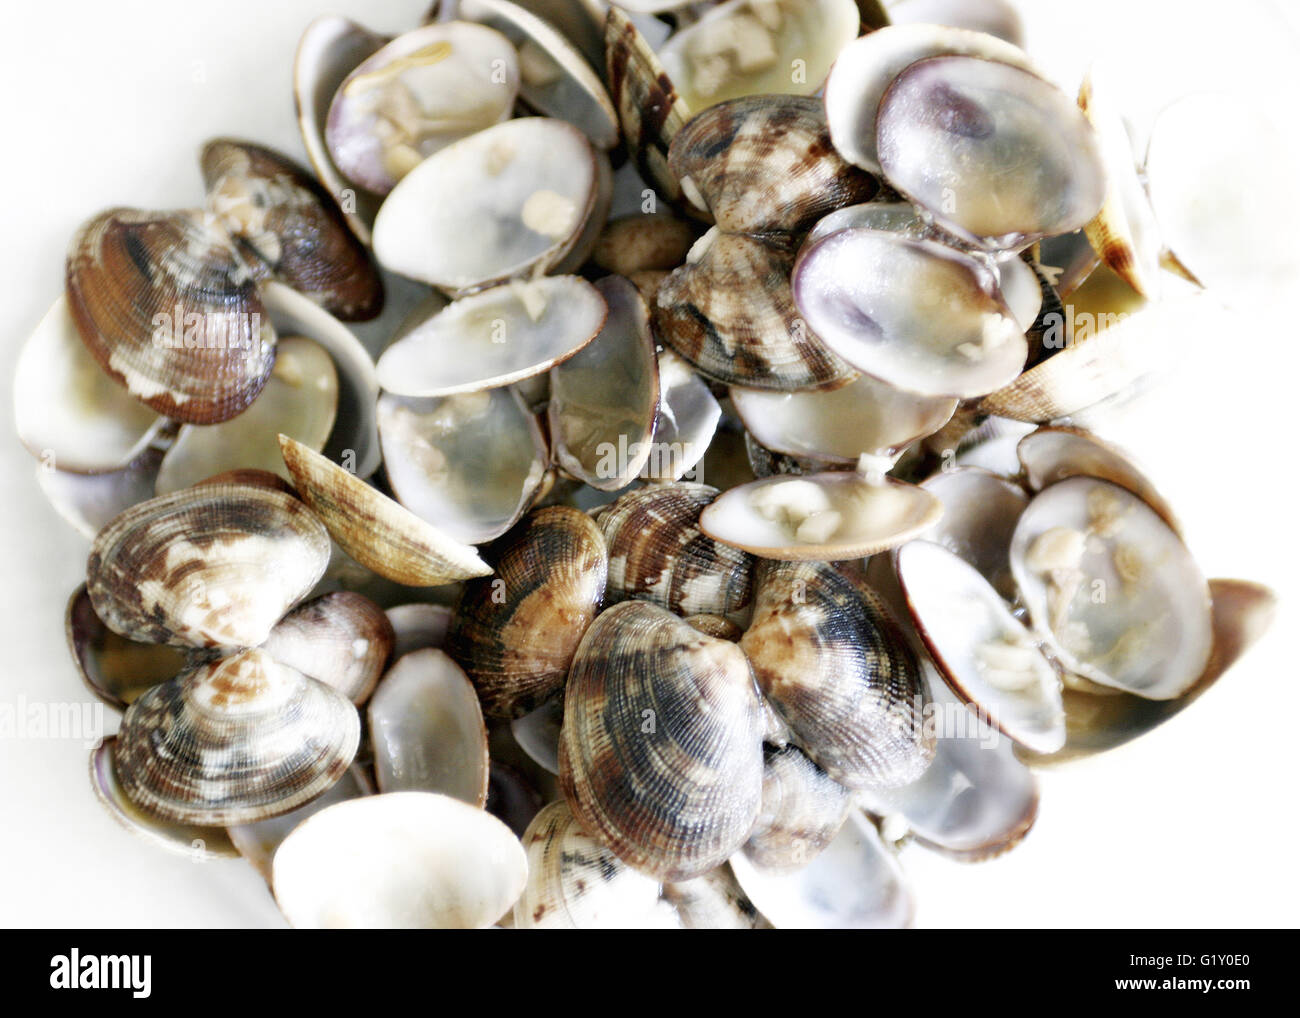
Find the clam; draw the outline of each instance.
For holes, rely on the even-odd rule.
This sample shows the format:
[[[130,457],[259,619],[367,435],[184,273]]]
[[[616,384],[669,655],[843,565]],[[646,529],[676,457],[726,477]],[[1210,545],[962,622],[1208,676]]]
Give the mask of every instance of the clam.
[[[528,880],[514,908],[514,926],[520,929],[595,929],[644,927],[653,917],[659,901],[659,882],[626,865],[607,847],[584,832],[565,801],[550,803],[533,819],[522,839],[528,858]]]
[[[922,396],[972,397],[986,395],[1018,377],[1029,352],[1021,327],[1004,298],[996,275],[981,261],[938,243],[857,227],[834,233],[802,251],[793,271],[793,298],[807,325],[835,354],[854,366],[895,387]]]
[[[1050,753],[1062,748],[1066,737],[1060,678],[1025,626],[1015,618],[996,590],[974,567],[938,544],[915,540],[898,549],[895,568],[918,632],[945,679],[959,696],[982,711],[988,722],[1033,752]]]
[[[563,695],[553,698],[511,722],[510,729],[516,743],[529,758],[548,773],[558,774],[558,752],[563,719]]]
[[[126,467],[106,473],[82,474],[56,469],[44,462],[37,465],[35,470],[36,480],[43,493],[60,517],[89,540],[93,540],[102,528],[126,509],[150,498],[155,494],[155,484],[164,454],[163,447],[170,438],[150,446]]]
[[[592,255],[593,262],[612,273],[632,278],[634,273],[650,270],[670,271],[683,264],[695,239],[695,231],[689,222],[671,214],[637,212],[612,219],[602,230]]]
[[[975,568],[1002,597],[1010,601],[1015,599],[1015,584],[1010,572],[1009,551],[1015,526],[1029,499],[1024,490],[1017,484],[982,468],[965,466],[938,472],[922,483],[922,487],[938,497],[944,506],[944,512],[939,521],[922,535],[923,539],[942,546]]]
[[[350,765],[358,747],[361,726],[354,706],[341,694],[278,663],[255,648],[200,666],[148,691],[132,703],[124,715],[113,752],[115,771],[126,795],[145,811],[175,822],[219,826],[245,823],[284,813],[306,803],[330,787]]]
[[[658,374],[660,390],[660,401],[654,427],[654,442],[651,456],[641,474],[645,479],[670,482],[680,480],[695,469],[707,451],[722,415],[721,408],[704,381],[692,370],[686,361],[669,350],[661,350],[658,355]]]
[[[71,242],[67,256],[66,285],[68,307],[81,338],[100,367],[134,397],[161,414],[187,423],[217,424],[242,412],[261,390],[271,372],[275,354],[275,335],[250,271],[223,231],[205,214],[192,211],[154,213],[116,207],[83,223]]]
[[[513,389],[499,388],[430,399],[401,398],[385,393],[379,399],[378,414],[387,478],[395,496],[405,507],[452,538],[471,544],[494,540],[510,528],[535,500],[546,476],[548,457],[545,442],[536,420]]]
[[[295,55],[293,70],[294,96],[300,134],[309,159],[324,188],[344,214],[347,224],[365,245],[371,242],[371,227],[381,199],[373,193],[348,186],[332,160],[325,139],[325,127],[331,103],[339,87],[351,72],[388,42],[388,37],[376,34],[342,16],[326,15],[311,22],[301,37]]]
[[[343,320],[365,320],[378,316],[383,304],[383,285],[368,252],[352,232],[334,200],[306,170],[279,153],[250,142],[231,139],[214,139],[204,145],[200,158],[210,212],[249,257],[278,278]]]
[[[353,183],[379,194],[386,194],[423,160],[464,138],[509,118],[520,85],[517,53],[507,38],[489,27],[465,22],[443,22],[423,26],[398,36],[354,68],[341,83],[329,107],[324,134],[332,163]]]
[[[648,309],[632,283],[613,275],[595,284],[609,310],[602,332],[574,356],[551,369],[548,417],[556,460],[568,474],[600,490],[614,491],[626,487],[646,466],[654,450],[654,428],[659,406],[659,383],[654,339],[650,327]]]
[[[247,647],[261,644],[284,612],[307,594],[323,574],[329,558],[329,539],[324,527],[300,501],[281,492],[249,484],[216,484],[193,487],[141,503],[117,516],[96,536],[87,565],[87,589],[97,614],[111,630],[138,641],[201,647]]]
[[[74,663],[85,685],[95,696],[114,709],[123,710],[148,689],[175,676],[185,666],[186,654],[182,649],[162,645],[136,642],[114,632],[98,617],[83,584],[70,596],[65,615],[65,633]]]
[[[162,463],[155,485],[158,494],[169,494],[217,473],[236,468],[253,468],[288,474],[279,451],[277,435],[283,432],[316,451],[321,451],[333,429],[338,401],[338,375],[328,354],[311,340],[298,336],[282,336],[279,340],[275,365],[266,386],[244,413],[228,421],[210,426],[183,425]]]
[[[712,502],[700,515],[699,528],[714,540],[763,558],[822,561],[865,557],[898,545],[932,526],[943,512],[940,501],[922,488],[887,477],[874,477],[854,471],[816,473],[800,477],[773,476],[731,488]]]
[[[1069,296],[1089,277],[1100,263],[1100,258],[1087,236],[1086,230],[1081,230],[1043,239],[1031,249],[1037,251],[1037,263],[1062,298]]]
[[[96,745],[90,756],[90,774],[92,787],[97,798],[112,818],[133,834],[160,848],[185,855],[195,861],[235,857],[238,853],[222,827],[167,821],[143,811],[124,793],[115,771],[113,760],[117,736],[109,736]]]
[[[395,661],[415,650],[426,648],[441,648],[452,622],[452,613],[450,608],[444,605],[421,603],[412,603],[391,607],[385,612],[396,635],[390,658]]]
[[[595,518],[604,535],[609,554],[607,598],[611,603],[628,599],[646,599],[683,615],[706,613],[726,616],[743,610],[750,604],[752,560],[746,553],[729,547],[703,534],[699,525],[701,513],[718,494],[715,488],[686,482],[644,488],[625,495],[598,512]]]
[[[358,562],[387,579],[410,586],[434,586],[490,572],[472,547],[457,542],[332,462],[288,438],[280,436],[282,452],[299,491],[340,547]]]
[[[671,907],[681,929],[724,929],[728,930],[771,929],[771,924],[759,912],[740,887],[729,865],[725,864],[698,877],[688,880],[668,883],[663,886],[661,903]]]
[[[1013,574],[1035,628],[1068,669],[1092,681],[1154,700],[1173,699],[1186,692],[1206,670],[1214,644],[1210,593],[1203,575],[1175,531],[1147,503],[1120,486],[1090,477],[1072,477],[1046,488],[1034,497],[1017,524],[1010,551]]]
[[[166,425],[166,420],[131,396],[103,372],[80,337],[65,296],[59,297],[23,346],[14,369],[14,415],[20,440],[34,456],[40,457],[49,467],[72,472],[99,473],[124,469],[144,451]]]
[[[834,781],[794,745],[781,748],[769,747],[765,753],[762,805],[758,819],[744,847],[746,858],[763,869],[797,869],[807,864],[831,842],[847,818],[850,806],[850,794],[848,789]]]
[[[288,921],[296,928],[479,928],[489,926],[509,910],[525,886],[528,862],[517,838],[500,821],[481,810],[444,795],[425,792],[397,792],[354,799],[331,806],[308,818],[281,843],[272,862],[272,885],[277,903]]]
[[[819,90],[839,51],[859,34],[859,13],[855,0],[730,0],[703,13],[699,19],[675,32],[657,53],[686,105],[697,112],[724,100],[752,95],[782,93],[811,95]]]
[[[873,825],[854,810],[826,849],[807,866],[792,872],[767,870],[753,863],[743,851],[729,861],[739,884],[756,908],[778,929],[827,928],[901,928],[910,925],[915,907],[897,859],[881,840]]]
[[[887,11],[890,23],[895,25],[912,24],[939,25],[985,33],[1017,46],[1024,46],[1024,32],[1021,19],[1014,6],[1006,0],[887,0]]]
[[[420,649],[400,658],[382,679],[367,709],[377,783],[381,792],[421,791],[442,793],[481,808],[487,800],[489,775],[487,735],[477,697],[466,675],[447,654],[435,649]]]
[[[467,582],[446,645],[449,654],[465,668],[489,716],[517,718],[533,710],[562,689],[575,650],[598,611],[606,588],[607,556],[602,532],[582,511],[556,505],[533,512],[485,554],[495,575]]]
[[[748,665],[737,645],[703,635],[658,605],[631,601],[608,609],[590,626],[574,658],[567,684],[559,764],[561,788],[580,825],[610,847],[620,859],[645,873],[666,880],[690,879],[717,866],[742,844],[758,815],[762,785],[761,712]]]
[[[392,190],[376,216],[373,247],[381,264],[392,271],[450,291],[464,292],[555,267],[576,243],[596,203],[599,183],[595,152],[583,133],[569,124],[548,118],[518,118],[478,132],[426,158]]]
[[[601,331],[607,315],[607,305],[593,285],[577,277],[559,276],[506,284],[457,300],[388,348],[379,358],[377,369],[380,385],[389,392],[400,396],[434,397],[498,387],[538,375],[577,353]],[[459,355],[453,359],[445,356],[446,347],[454,342]]]
[[[740,644],[752,666],[761,691],[806,754],[835,781],[850,788],[900,786],[918,778],[934,755],[933,734],[923,730],[925,690],[917,658],[875,596],[866,596],[826,563],[764,562],[759,565],[754,617]]]
[[[393,626],[381,608],[363,595],[345,591],[326,593],[290,611],[272,630],[261,648],[277,661],[333,688],[358,705],[366,702],[378,681],[396,643]]]

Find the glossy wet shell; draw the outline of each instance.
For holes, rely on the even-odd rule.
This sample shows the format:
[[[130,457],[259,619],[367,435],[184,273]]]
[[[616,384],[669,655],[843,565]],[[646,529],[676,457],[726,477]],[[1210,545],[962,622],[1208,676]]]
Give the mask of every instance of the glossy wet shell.
[[[640,489],[623,496],[595,516],[609,548],[609,574],[607,598],[611,603],[627,599],[649,600],[682,615],[705,613],[724,616],[743,609],[750,603],[752,559],[745,553],[722,544],[704,535],[697,524],[702,510],[717,496],[717,490],[704,485],[680,483]]]
[[[175,822],[221,826],[251,822],[283,813],[306,803],[336,782],[352,761],[360,739],[360,720],[351,702],[333,690],[273,661],[260,650],[248,650],[189,672],[142,695],[125,713],[114,750],[115,770],[127,796],[144,810]]]
[[[375,687],[394,647],[395,636],[392,624],[379,606],[363,595],[347,591],[338,591],[313,599],[290,612],[274,628],[262,648],[276,660],[336,689],[356,704],[363,704]]]
[[[186,653],[182,649],[163,645],[134,642],[113,632],[97,617],[83,583],[70,597],[65,614],[65,635],[74,662],[87,688],[104,703],[116,710],[123,710],[146,690],[177,675],[186,665]]]
[[[191,423],[211,424],[236,416],[256,397],[269,376],[275,356],[275,332],[257,294],[252,274],[228,241],[201,212],[152,213],[116,207],[84,223],[71,240],[66,263],[66,289],[69,309],[85,344],[101,367],[138,399],[165,416]]]
[[[802,749],[836,781],[851,788],[902,785],[919,777],[934,755],[934,733],[923,730],[925,688],[916,656],[881,608],[825,563],[763,562],[758,569],[754,618],[741,642],[763,694],[786,723]]]
[[[258,646],[285,611],[311,591],[324,572],[329,560],[329,540],[324,528],[302,502],[281,492],[246,484],[216,484],[190,488],[144,502],[119,515],[102,530],[94,542],[87,566],[87,587],[96,612],[112,630],[138,641],[208,647]]]
[[[600,606],[605,590],[607,570],[605,543],[599,528],[581,511],[559,506],[537,510],[485,553],[496,575],[467,582],[447,643],[447,650],[468,673],[489,716],[516,718],[536,708],[563,687],[574,652]]]
[[[752,828],[760,806],[762,777],[762,717],[748,664],[736,645],[705,636],[663,609],[640,601],[612,607],[596,619],[579,648],[568,679],[559,765],[561,787],[578,821],[630,865],[660,879],[677,880],[696,876],[717,866],[740,846]]]

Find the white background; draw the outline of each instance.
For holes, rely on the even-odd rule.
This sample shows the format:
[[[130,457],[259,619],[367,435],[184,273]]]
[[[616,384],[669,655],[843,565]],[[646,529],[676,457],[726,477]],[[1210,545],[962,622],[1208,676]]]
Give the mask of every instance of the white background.
[[[1038,825],[1020,849],[992,863],[962,866],[911,847],[903,855],[918,901],[918,926],[1294,926],[1297,922],[1297,758],[1298,676],[1296,449],[1300,365],[1294,295],[1277,294],[1216,339],[1220,353],[1150,403],[1157,423],[1131,439],[1172,498],[1209,575],[1235,575],[1268,582],[1284,594],[1282,613],[1267,640],[1187,712],[1150,736],[1113,754],[1041,776],[1043,803]],[[289,0],[184,4],[159,0],[115,0],[111,3],[9,4],[0,85],[6,106],[0,182],[5,226],[0,236],[0,419],[0,561],[0,703],[86,700],[64,648],[63,603],[83,575],[87,544],[55,517],[36,488],[32,461],[12,435],[10,377],[19,345],[61,289],[65,243],[80,221],[106,206],[189,207],[202,197],[194,154],[205,137],[226,133],[261,141],[303,158],[293,116],[290,65],[300,31],[318,13],[350,13],[378,30],[397,31],[417,21],[424,0]],[[238,861],[199,865],[137,842],[102,813],[87,785],[87,747],[74,742],[4,740],[0,742],[0,924],[96,926],[283,925],[259,877]],[[1297,0],[1089,0],[1085,3],[1024,2],[1030,47],[1071,91],[1088,61],[1103,57],[1129,82],[1130,111],[1140,119],[1164,96],[1233,79],[1294,125],[1296,121]]]

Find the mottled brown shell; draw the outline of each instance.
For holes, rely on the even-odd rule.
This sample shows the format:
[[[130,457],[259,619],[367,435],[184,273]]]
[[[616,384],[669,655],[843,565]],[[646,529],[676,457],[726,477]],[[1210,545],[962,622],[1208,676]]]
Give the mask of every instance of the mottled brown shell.
[[[728,547],[702,534],[698,526],[699,514],[719,493],[706,485],[683,482],[642,488],[624,495],[595,516],[609,549],[609,576],[606,596],[609,603],[631,599],[649,600],[681,615],[710,614],[723,616],[742,610],[750,603],[753,561],[747,553]]]
[[[470,580],[465,586],[445,648],[470,677],[488,716],[516,718],[530,712],[562,688],[575,650],[597,612],[605,592],[607,565],[605,543],[599,528],[584,513],[572,508],[557,506],[536,510],[486,552],[486,560],[496,573],[493,577]]]
[[[262,643],[281,616],[313,588],[329,564],[329,534],[301,501],[276,490],[243,484],[213,484],[189,488],[137,504],[114,518],[96,537],[88,560],[87,589],[96,613],[111,630],[136,641],[200,647],[252,647]]]
[[[762,714],[747,662],[734,644],[707,637],[658,606],[633,601],[609,609],[594,621],[574,658],[567,685],[559,764],[561,788],[579,823],[631,866],[662,880],[686,880],[716,867],[740,847],[758,815],[762,780]]]
[[[322,596],[297,607],[276,624],[262,648],[277,661],[335,689],[358,705],[364,703],[374,689],[389,659],[395,644],[394,628],[384,610],[362,594],[339,590]]]
[[[200,158],[209,209],[236,240],[238,245],[267,267],[272,274],[343,320],[358,321],[375,318],[383,308],[384,292],[380,276],[368,252],[352,232],[343,215],[330,196],[306,170],[280,153],[249,142],[221,137],[205,143]]]
[[[779,749],[768,747],[764,768],[762,805],[758,819],[744,849],[751,862],[766,869],[796,869],[808,863],[829,844],[845,821],[850,807],[850,791],[832,779],[795,746],[787,746]]]
[[[221,826],[246,823],[284,813],[314,798],[335,783],[352,762],[360,739],[360,718],[351,703],[339,693],[276,662],[260,650],[248,650],[192,670],[145,693],[126,710],[114,749],[114,768],[125,794],[142,809],[174,822]]]
[[[881,608],[826,563],[818,562],[784,562],[768,560],[758,565],[754,618],[740,645],[748,656],[762,692],[788,726],[800,747],[836,781],[851,788],[904,785],[923,773],[934,754],[934,732],[924,725],[925,685],[915,654]]]
[[[204,213],[195,211],[156,213],[114,207],[83,223],[71,241],[66,262],[66,290],[69,308],[82,339],[99,365],[138,399],[165,416],[190,423],[213,424],[238,415],[254,400],[269,378],[275,358],[275,331],[259,296],[252,273],[223,231]]]

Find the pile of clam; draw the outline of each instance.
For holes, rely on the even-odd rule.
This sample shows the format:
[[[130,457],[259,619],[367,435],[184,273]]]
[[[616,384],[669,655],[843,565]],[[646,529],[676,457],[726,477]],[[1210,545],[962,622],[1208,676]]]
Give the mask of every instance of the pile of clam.
[[[18,428],[53,507],[93,541],[85,581],[67,605],[67,639],[85,683],[123,718],[91,758],[92,787],[116,819],[156,845],[202,858],[242,855],[263,874],[293,926],[735,927],[907,926],[914,908],[897,850],[907,842],[966,861],[1013,848],[1034,825],[1039,795],[1032,768],[1109,750],[1152,729],[1201,695],[1266,626],[1273,596],[1252,583],[1203,577],[1168,505],[1128,455],[1084,427],[1092,414],[1141,392],[1177,342],[1180,324],[1229,298],[1242,264],[1197,226],[1189,186],[1203,147],[1192,98],[1157,120],[1146,157],[1136,155],[1120,109],[1091,81],[1072,99],[1018,45],[1019,22],[1002,1],[729,0],[725,3],[461,0],[393,39],[334,16],[306,28],[294,64],[295,101],[310,169],[253,142],[219,138],[202,149],[203,204],[173,212],[115,208],[90,217],[70,243],[64,291],[25,347],[15,382]]]

